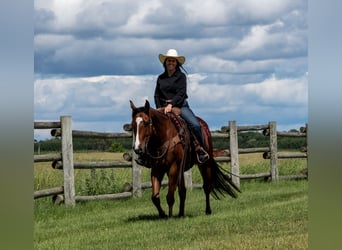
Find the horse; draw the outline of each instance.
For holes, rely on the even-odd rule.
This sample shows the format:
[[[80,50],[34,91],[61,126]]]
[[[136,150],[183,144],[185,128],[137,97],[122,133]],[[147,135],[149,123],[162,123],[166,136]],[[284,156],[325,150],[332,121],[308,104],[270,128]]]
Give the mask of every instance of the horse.
[[[215,199],[219,199],[227,194],[233,198],[237,198],[237,192],[241,191],[232,181],[225,170],[218,165],[213,156],[213,148],[211,135],[207,124],[201,118],[197,117],[201,125],[204,138],[205,149],[209,155],[209,160],[203,163],[199,163],[195,153],[191,146],[190,138],[190,133],[184,122],[182,128],[186,129],[181,133],[169,115],[150,107],[149,103],[146,99],[144,107],[136,107],[132,101],[130,101],[130,106],[132,110],[132,128],[134,138],[133,149],[136,154],[145,157],[148,163],[146,167],[151,168],[151,174],[152,194],[151,199],[158,211],[160,218],[170,218],[173,216],[174,194],[177,188],[180,200],[178,217],[184,217],[184,211],[186,195],[186,190],[184,178],[184,172],[192,168],[194,164],[198,165],[203,181],[203,187],[206,201],[205,212],[208,215],[212,213],[210,202],[210,193]],[[161,205],[160,196],[161,183],[166,173],[168,177],[168,189],[166,199],[168,206],[168,214],[167,216]]]

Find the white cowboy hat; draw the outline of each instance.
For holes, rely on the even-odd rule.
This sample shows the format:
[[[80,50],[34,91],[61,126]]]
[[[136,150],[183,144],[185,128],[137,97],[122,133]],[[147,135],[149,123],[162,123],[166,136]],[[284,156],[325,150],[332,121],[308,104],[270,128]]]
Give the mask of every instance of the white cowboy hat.
[[[178,55],[178,52],[174,49],[169,49],[166,54],[159,54],[159,59],[162,64],[164,64],[164,63],[167,57],[168,58],[175,58],[181,65],[184,64],[185,60],[185,57],[183,56]]]

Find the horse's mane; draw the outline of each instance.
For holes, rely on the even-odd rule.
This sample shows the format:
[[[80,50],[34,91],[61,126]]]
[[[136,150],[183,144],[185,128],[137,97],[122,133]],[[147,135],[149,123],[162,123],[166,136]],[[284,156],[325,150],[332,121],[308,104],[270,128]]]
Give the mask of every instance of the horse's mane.
[[[155,114],[162,116],[160,117],[168,118],[168,116],[162,112],[158,111],[158,110],[151,107],[149,109],[150,113],[151,111]],[[134,116],[141,112],[146,112],[146,110],[144,106],[140,107],[138,107],[133,110],[132,113],[133,111],[132,115]]]
[[[169,119],[168,115],[167,115],[163,112],[156,110],[158,109],[150,108],[150,112],[152,112],[152,113],[157,115],[165,119]]]

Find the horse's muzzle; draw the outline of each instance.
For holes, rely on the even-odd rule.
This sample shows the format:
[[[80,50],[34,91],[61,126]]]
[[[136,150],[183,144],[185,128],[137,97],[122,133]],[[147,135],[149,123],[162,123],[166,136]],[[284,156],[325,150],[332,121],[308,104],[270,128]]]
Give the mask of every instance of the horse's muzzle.
[[[145,153],[146,150],[144,150],[145,148],[144,146],[143,148],[140,144],[137,148],[133,146],[133,150],[137,155],[141,155]]]
[[[139,155],[142,154],[142,149],[140,147],[136,149],[137,148],[133,147],[134,152]]]

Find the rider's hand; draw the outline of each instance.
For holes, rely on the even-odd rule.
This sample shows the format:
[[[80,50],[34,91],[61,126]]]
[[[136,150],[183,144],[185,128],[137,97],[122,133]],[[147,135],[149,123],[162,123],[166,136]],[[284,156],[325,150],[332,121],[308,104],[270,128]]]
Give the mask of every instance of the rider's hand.
[[[165,108],[164,110],[165,114],[169,112],[171,112],[172,108],[172,104],[169,103]]]

